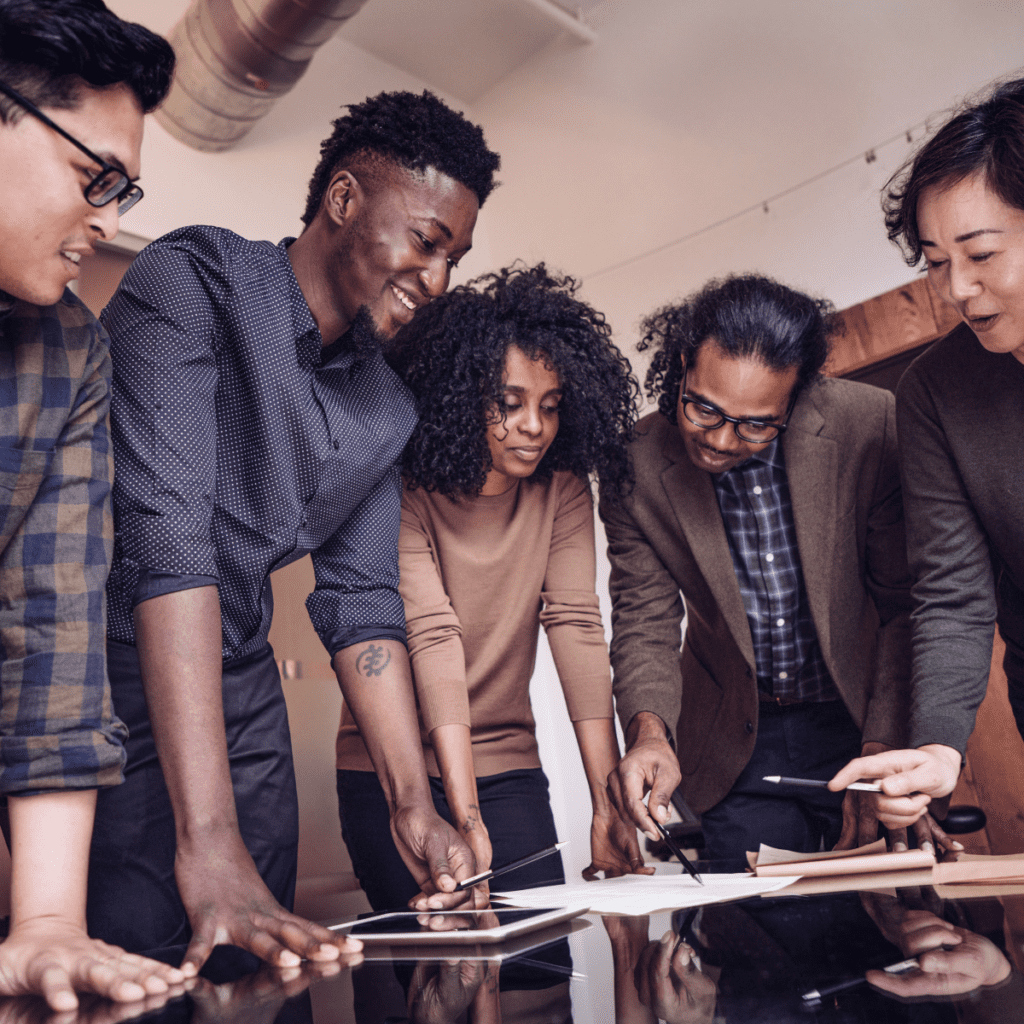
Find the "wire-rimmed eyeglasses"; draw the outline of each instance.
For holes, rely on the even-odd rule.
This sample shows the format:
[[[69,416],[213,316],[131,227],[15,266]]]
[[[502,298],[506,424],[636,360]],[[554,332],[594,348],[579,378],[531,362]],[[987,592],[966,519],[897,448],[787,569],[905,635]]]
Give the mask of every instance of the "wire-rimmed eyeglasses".
[[[143,190],[130,180],[124,172],[101,158],[52,120],[30,101],[4,82],[0,81],[0,91],[13,100],[30,114],[52,129],[80,150],[101,168],[83,189],[84,198],[94,207],[102,207],[116,200],[118,205],[118,214],[123,215],[143,197]]]
[[[685,367],[680,392],[680,401],[686,419],[694,425],[706,430],[718,429],[726,422],[731,423],[736,434],[741,440],[758,445],[770,443],[787,429],[789,420],[795,403],[796,393],[791,397],[784,419],[781,423],[769,422],[746,418],[731,417],[712,404],[694,398],[686,393],[686,381],[689,367]]]

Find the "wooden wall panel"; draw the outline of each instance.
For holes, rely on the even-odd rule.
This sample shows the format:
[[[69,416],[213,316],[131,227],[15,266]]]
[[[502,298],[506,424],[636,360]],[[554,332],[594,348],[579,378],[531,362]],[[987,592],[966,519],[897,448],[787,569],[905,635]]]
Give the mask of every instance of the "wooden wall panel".
[[[961,321],[957,313],[935,294],[926,277],[919,277],[910,283],[842,311],[846,332],[835,341],[826,371],[831,376],[845,375],[933,340],[949,332]]]

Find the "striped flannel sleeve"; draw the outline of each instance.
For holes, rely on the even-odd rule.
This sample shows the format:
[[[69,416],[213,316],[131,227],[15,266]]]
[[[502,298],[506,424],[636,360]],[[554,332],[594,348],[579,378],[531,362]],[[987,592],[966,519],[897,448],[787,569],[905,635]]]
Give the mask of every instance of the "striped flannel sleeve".
[[[16,400],[18,421],[25,425],[16,447],[0,448],[0,502],[6,505],[0,543],[0,793],[23,795],[61,789],[87,789],[121,782],[126,730],[113,714],[106,672],[105,586],[113,545],[110,493],[112,466],[108,427],[111,367],[106,336],[89,312],[68,294],[58,306],[41,308],[19,304],[2,332],[13,361],[6,364],[5,397]],[[10,421],[10,409],[0,411]]]

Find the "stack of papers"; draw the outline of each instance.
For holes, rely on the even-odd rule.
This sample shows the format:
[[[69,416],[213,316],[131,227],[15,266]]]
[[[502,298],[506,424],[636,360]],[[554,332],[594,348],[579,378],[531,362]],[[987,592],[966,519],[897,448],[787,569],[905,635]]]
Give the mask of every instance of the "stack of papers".
[[[781,877],[761,878],[747,874],[715,874],[703,873],[703,886],[687,875],[655,876],[629,875],[618,878],[563,884],[496,894],[492,892],[492,899],[500,899],[514,906],[528,908],[561,907],[585,908],[594,913],[605,914],[640,915],[756,896],[783,888],[798,879],[796,873]]]
[[[839,851],[834,850],[816,853],[801,853],[776,849],[762,844],[758,853],[747,853],[748,861],[757,876],[766,878],[797,874],[804,877],[861,874],[931,868],[935,863],[935,856],[930,852],[916,849],[893,853],[887,852],[885,840],[881,839],[876,842],[856,849]]]
[[[1024,882],[1024,854],[1015,854],[998,856],[961,854],[956,861],[936,864],[933,870],[933,879],[936,884],[1006,882]]]

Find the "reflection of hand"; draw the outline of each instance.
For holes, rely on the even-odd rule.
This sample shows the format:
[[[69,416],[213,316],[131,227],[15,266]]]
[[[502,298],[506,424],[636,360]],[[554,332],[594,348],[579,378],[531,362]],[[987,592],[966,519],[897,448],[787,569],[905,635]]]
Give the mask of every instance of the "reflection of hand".
[[[713,1019],[717,996],[717,988],[714,982],[700,971],[695,964],[693,949],[669,930],[659,943],[652,943],[641,953],[634,976],[640,1001],[668,1024],[709,1024]]]
[[[452,892],[458,882],[476,873],[474,853],[453,828],[439,816],[432,807],[414,806],[398,807],[391,819],[391,830],[397,849],[422,891],[410,900],[409,906],[417,910],[451,909],[466,904],[472,906],[481,900],[476,888],[459,892]]]
[[[444,961],[442,962],[420,962],[414,971],[409,990],[409,1013],[411,1024],[449,1024],[469,1007],[487,976],[489,965],[483,961]]]
[[[901,975],[892,975],[876,970],[867,972],[867,979],[870,984],[894,995],[907,998],[923,996],[949,996],[971,992],[983,986],[996,984],[1009,976],[1011,969],[1009,962],[992,942],[982,936],[958,928],[962,942],[952,950],[935,950],[919,956],[920,969]]]
[[[640,711],[631,722],[627,730],[627,751],[607,780],[609,796],[624,820],[631,821],[654,841],[660,836],[649,817],[654,814],[663,825],[668,819],[671,796],[681,780],[678,761],[667,739],[664,723],[654,714]],[[651,793],[647,807],[642,800],[649,789]]]
[[[830,781],[829,788],[839,792],[858,779],[879,779],[884,791],[876,796],[877,818],[888,827],[908,827],[920,818],[931,799],[947,795],[952,792],[959,775],[961,760],[959,751],[940,744],[929,744],[913,750],[891,750],[853,760]]]
[[[322,927],[289,912],[279,905],[261,878],[236,829],[216,837],[205,837],[199,842],[179,841],[175,864],[175,874],[180,894],[192,925],[193,937],[182,964],[186,973],[195,974],[207,959],[216,944],[231,944],[251,952],[265,961],[284,967],[296,966],[302,959],[321,961],[336,960],[342,952],[351,953],[362,949],[358,940],[342,938]]]
[[[55,1013],[39,998],[31,996],[0,1000],[0,1024],[124,1024],[153,1013],[175,998],[180,998],[195,982],[190,980],[173,986],[165,992],[132,1003],[115,1003],[93,996],[86,996],[77,1009]]]
[[[489,910],[483,912],[471,914],[464,913],[454,914],[422,914],[417,917],[417,922],[433,931],[445,932],[474,929],[481,930],[497,927],[500,923],[496,914]]]
[[[606,878],[619,876],[627,873],[654,874],[654,868],[645,866],[639,847],[635,826],[623,820],[612,804],[608,804],[604,810],[594,812],[591,830],[591,863],[582,873],[585,880],[594,880],[598,871],[603,871]]]
[[[199,978],[189,994],[194,1006],[190,1024],[272,1024],[285,1002],[305,991],[313,982],[339,973],[344,966],[354,966],[362,961],[362,954],[357,953],[335,961],[318,963],[308,962],[300,966],[285,968],[274,968],[268,965],[256,973],[244,977],[234,982],[216,985]]]
[[[982,986],[996,984],[1009,976],[1011,968],[1005,956],[992,942],[982,936],[951,924],[927,911],[911,910],[904,915],[897,932],[898,945],[908,957],[917,957],[920,969],[900,975],[891,975],[881,971],[869,971],[866,976],[870,984],[898,996],[909,997],[932,995],[946,996],[967,993]]]
[[[29,918],[13,926],[8,938],[0,944],[0,995],[38,994],[43,996],[54,1010],[71,1010],[78,1004],[74,991],[95,993],[120,1002],[129,1002],[167,993],[170,985],[179,984],[185,979],[181,971],[90,938],[81,926],[55,918]]]

